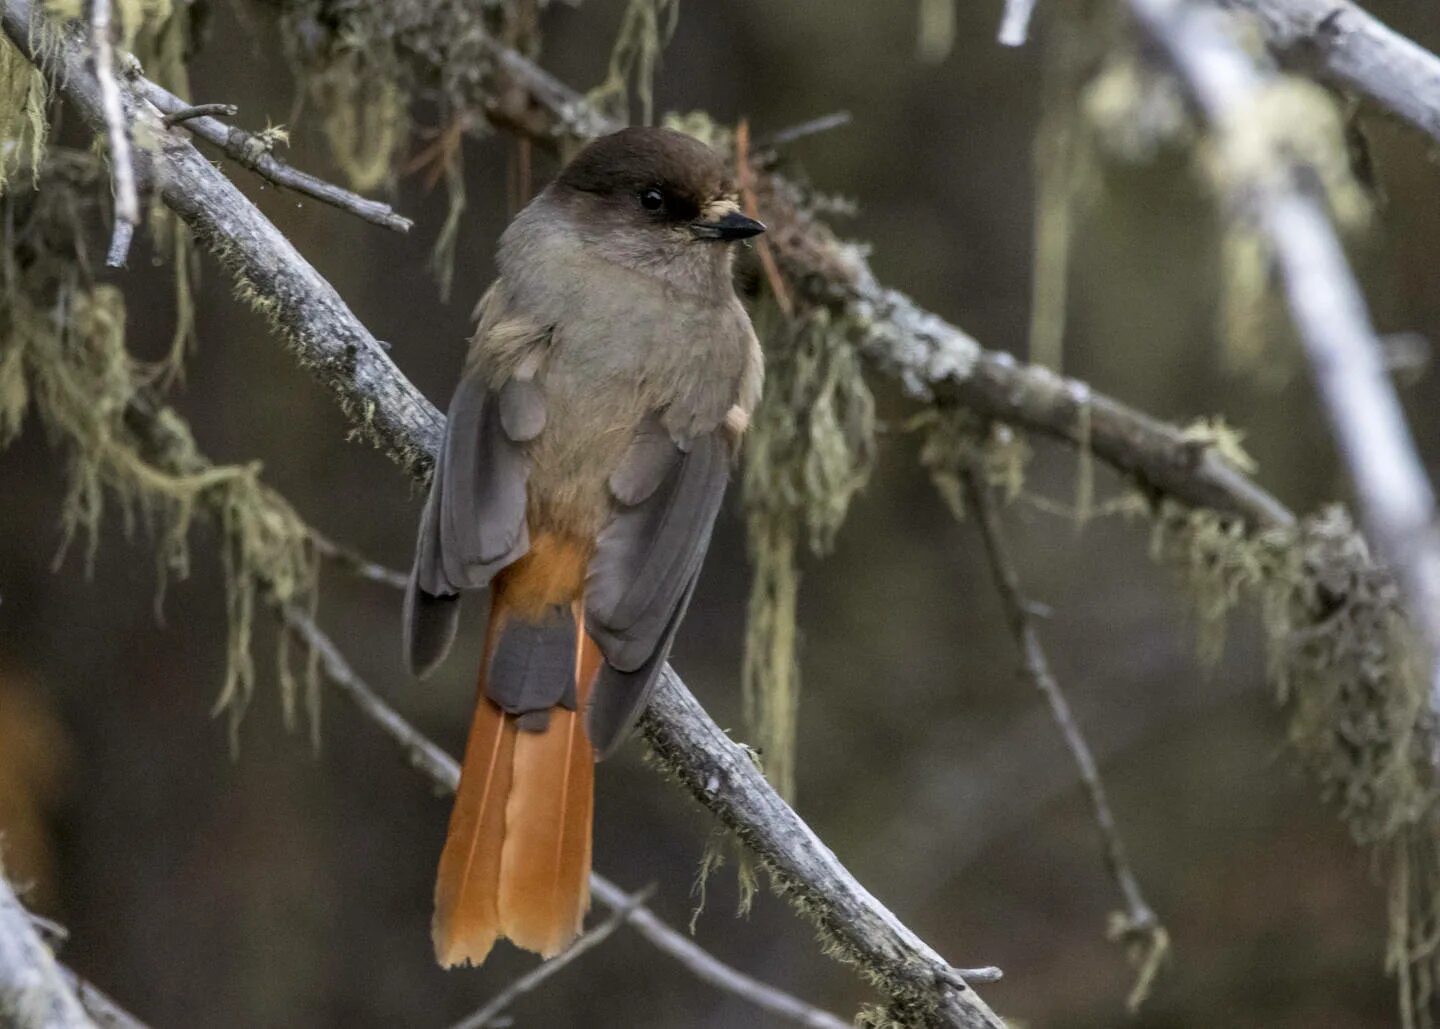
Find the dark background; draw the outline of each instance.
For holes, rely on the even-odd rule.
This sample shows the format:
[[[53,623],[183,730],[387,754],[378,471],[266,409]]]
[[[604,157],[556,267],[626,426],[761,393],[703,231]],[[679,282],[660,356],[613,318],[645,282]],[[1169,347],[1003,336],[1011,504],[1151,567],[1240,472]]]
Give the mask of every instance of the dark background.
[[[218,563],[202,530],[190,579],[172,584],[159,621],[151,543],[110,520],[91,576],[77,547],[56,570],[63,462],[34,425],[0,460],[0,811],[9,869],[72,934],[63,958],[156,1026],[439,1026],[464,1015],[535,961],[503,945],[481,971],[437,970],[427,940],[432,879],[448,808],[372,726],[327,692],[318,754],[303,731],[286,732],[268,670],[233,757],[211,708],[223,671],[224,612]],[[1103,929],[1116,902],[1068,754],[1017,667],[973,530],[954,524],[919,469],[900,397],[876,382],[886,426],[879,468],[827,560],[805,567],[798,809],[858,877],[955,965],[1000,964],[1008,977],[982,993],[1004,1015],[1041,1027],[1122,1024],[1130,971]],[[1099,754],[1138,875],[1175,941],[1174,960],[1136,1026],[1381,1026],[1395,1022],[1393,988],[1382,972],[1385,891],[1289,757],[1249,620],[1238,621],[1225,660],[1208,672],[1198,664],[1183,591],[1147,557],[1148,526],[1107,519],[1084,529],[1019,504],[1009,517],[1029,592],[1055,609],[1043,629],[1053,662]],[[852,126],[793,146],[791,156],[819,187],[859,202],[841,233],[872,243],[875,273],[995,348],[1024,353],[1031,276],[1032,164],[1046,36],[1019,51],[994,44],[1000,4],[958,4],[955,50],[938,65],[915,60],[915,7],[886,0],[830,4],[751,0],[686,4],[656,83],[656,108],[748,117],[759,133],[846,108]],[[1213,215],[1181,156],[1152,167],[1111,166],[1075,232],[1066,371],[1155,415],[1182,423],[1218,411],[1244,430],[1266,485],[1302,512],[1347,492],[1294,344],[1278,335],[1262,375],[1228,369],[1215,331],[1219,284]],[[315,526],[390,565],[407,565],[421,498],[380,454],[345,442],[346,423],[207,260],[199,303],[199,346],[178,404],[215,460],[263,460],[266,476]],[[395,201],[418,225],[404,238],[231,172],[341,293],[419,387],[443,407],[507,215],[509,137],[466,142],[468,193],[452,301],[442,304],[426,259],[445,212],[443,192],[402,180]],[[778,1024],[690,977],[633,933],[624,931],[513,1010],[519,1026],[744,1026]],[[1422,140],[1368,120],[1384,200],[1374,229],[1355,249],[1380,329],[1439,336],[1440,174]],[[656,882],[655,909],[682,926],[712,820],[647,767],[638,741],[600,769],[595,867],[630,889]],[[452,751],[460,747],[471,701],[475,641],[423,686],[400,670],[397,594],[328,573],[319,615],[360,671],[419,726]],[[821,956],[810,927],[767,894],[737,919],[732,864],[714,877],[696,939],[736,966],[846,1015],[871,997],[848,970]],[[733,494],[673,661],[721,725],[739,727],[738,678],[748,569]],[[218,5],[210,41],[193,65],[195,100],[234,100],[247,127],[290,119],[295,88],[265,7]],[[601,80],[622,3],[596,0],[545,14],[545,65],[575,85]],[[125,276],[133,348],[158,357],[171,332],[170,272],[139,252]],[[1067,503],[1074,493],[1074,458],[1042,446],[1028,488]],[[1430,48],[1440,45],[1440,10],[1396,1],[1373,9]],[[1405,389],[1417,439],[1433,461],[1437,390],[1432,375]],[[334,174],[317,127],[301,114],[288,158],[305,169]],[[1102,496],[1123,488],[1101,472]]]

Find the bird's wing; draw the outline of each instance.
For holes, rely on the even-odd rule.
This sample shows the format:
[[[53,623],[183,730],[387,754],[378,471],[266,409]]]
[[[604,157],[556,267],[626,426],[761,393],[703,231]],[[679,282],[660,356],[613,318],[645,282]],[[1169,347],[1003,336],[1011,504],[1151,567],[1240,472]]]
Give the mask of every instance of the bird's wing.
[[[601,532],[587,572],[585,599],[586,627],[606,658],[592,692],[588,716],[589,734],[598,756],[603,757],[622,742],[643,711],[694,588],[729,476],[731,447],[722,428],[678,441],[670,438],[657,415],[643,423],[622,462],[609,479],[616,504],[615,512]]]
[[[493,289],[486,299],[472,360],[449,405],[444,442],[434,470],[430,492],[420,523],[414,562],[404,605],[404,650],[412,674],[425,676],[445,657],[456,635],[460,591],[484,589],[499,571],[520,558],[530,547],[525,515],[529,460],[522,445],[540,434],[545,422],[544,396],[533,377],[535,361],[523,361],[501,372],[486,357],[487,339],[502,339],[519,354],[515,339],[527,336],[532,349],[544,347],[548,334],[516,318],[496,317],[494,308],[502,303]]]

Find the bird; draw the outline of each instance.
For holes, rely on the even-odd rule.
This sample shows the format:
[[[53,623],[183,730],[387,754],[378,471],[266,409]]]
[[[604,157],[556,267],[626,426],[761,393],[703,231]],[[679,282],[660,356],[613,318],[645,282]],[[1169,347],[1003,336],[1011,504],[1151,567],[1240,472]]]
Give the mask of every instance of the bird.
[[[595,763],[623,744],[647,705],[696,584],[738,448],[762,389],[764,356],[733,280],[734,245],[766,230],[743,212],[725,162],[706,143],[668,128],[631,127],[589,142],[510,223],[497,244],[497,277],[476,307],[477,326],[453,397],[419,530],[403,611],[403,649],[411,673],[423,679],[443,661],[459,631],[462,594],[485,592],[489,599],[476,705],[436,881],[431,937],[440,966],[480,965],[501,937],[548,959],[578,936],[589,901]]]

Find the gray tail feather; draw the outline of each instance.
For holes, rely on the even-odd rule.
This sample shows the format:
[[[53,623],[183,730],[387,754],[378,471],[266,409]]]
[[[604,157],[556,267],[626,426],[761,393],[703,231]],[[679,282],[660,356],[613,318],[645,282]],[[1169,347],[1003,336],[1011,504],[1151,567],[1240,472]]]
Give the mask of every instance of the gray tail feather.
[[[521,730],[542,731],[547,727],[549,710],[556,705],[576,709],[575,676],[576,672],[577,630],[574,617],[568,605],[556,605],[540,622],[508,621],[500,627],[500,635],[486,680],[485,695],[506,712],[516,715]]]

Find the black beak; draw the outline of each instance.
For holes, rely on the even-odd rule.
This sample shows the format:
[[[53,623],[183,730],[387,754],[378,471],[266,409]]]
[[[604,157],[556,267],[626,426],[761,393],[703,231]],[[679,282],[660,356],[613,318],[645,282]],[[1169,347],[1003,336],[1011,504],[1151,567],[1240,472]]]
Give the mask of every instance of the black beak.
[[[693,222],[689,225],[693,235],[698,239],[730,242],[749,238],[766,231],[765,224],[737,212],[731,212],[714,222],[700,221]]]

